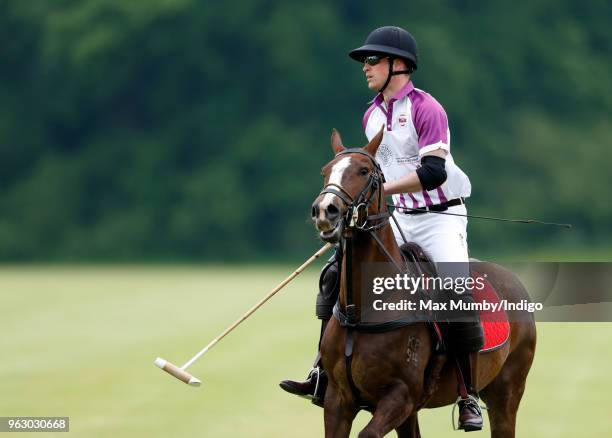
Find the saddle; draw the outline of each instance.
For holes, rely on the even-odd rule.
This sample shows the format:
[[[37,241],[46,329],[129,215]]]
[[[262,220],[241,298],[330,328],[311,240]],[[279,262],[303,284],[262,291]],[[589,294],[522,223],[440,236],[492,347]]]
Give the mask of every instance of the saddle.
[[[400,248],[404,262],[417,264],[423,270],[423,274],[430,276],[437,276],[435,265],[431,259],[416,242],[409,242],[401,245]]]
[[[509,341],[510,328],[507,316],[503,310],[494,311],[488,310],[481,310],[479,315],[484,334],[484,344],[480,351],[485,352],[493,351],[502,347]],[[418,244],[413,242],[409,242],[399,246],[405,262],[412,263],[421,270],[423,275],[433,277],[437,276],[437,271],[435,263],[432,260]],[[500,301],[499,294],[491,283],[480,273],[475,268],[475,263],[481,261],[474,259],[470,259],[470,273],[473,278],[479,278],[484,286],[482,289],[474,289],[472,293],[475,302],[478,303],[485,301],[492,303],[497,303]],[[444,343],[451,341],[442,335],[447,331],[441,330],[439,323],[435,322],[431,322],[430,327],[434,338],[437,342],[437,351],[445,351]]]

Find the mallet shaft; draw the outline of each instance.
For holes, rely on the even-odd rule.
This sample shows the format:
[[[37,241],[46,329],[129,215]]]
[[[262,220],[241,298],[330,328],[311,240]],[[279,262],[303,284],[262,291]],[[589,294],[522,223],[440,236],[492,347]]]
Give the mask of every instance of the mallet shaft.
[[[333,246],[331,243],[327,243],[283,281],[242,316],[222,333],[182,366],[181,369],[184,370],[190,366],[195,362],[217,343],[233,330],[241,323],[251,315],[267,301],[291,281],[298,275],[308,266]]]

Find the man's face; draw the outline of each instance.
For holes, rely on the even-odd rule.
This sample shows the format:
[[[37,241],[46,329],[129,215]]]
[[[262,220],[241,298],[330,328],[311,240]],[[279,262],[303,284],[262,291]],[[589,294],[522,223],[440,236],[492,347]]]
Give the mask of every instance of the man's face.
[[[380,90],[385,83],[389,70],[389,58],[383,58],[376,65],[371,65],[365,62],[363,66],[363,71],[365,74],[368,87],[371,90],[376,91]]]

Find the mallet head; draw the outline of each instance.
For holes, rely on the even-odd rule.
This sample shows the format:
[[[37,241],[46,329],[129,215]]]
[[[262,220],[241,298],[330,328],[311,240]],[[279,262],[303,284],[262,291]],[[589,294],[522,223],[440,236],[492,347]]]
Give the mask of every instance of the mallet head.
[[[191,386],[200,386],[201,381],[181,368],[163,359],[158,357],[154,362],[155,365],[173,376],[178,379]]]

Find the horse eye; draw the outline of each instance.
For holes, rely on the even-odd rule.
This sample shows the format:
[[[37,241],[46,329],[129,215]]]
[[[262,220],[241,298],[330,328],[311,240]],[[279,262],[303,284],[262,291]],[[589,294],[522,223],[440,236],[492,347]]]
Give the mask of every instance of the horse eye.
[[[361,174],[359,175],[365,176],[369,174],[369,169],[366,167],[362,167],[364,168],[361,168],[359,172]]]

